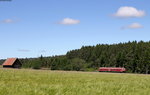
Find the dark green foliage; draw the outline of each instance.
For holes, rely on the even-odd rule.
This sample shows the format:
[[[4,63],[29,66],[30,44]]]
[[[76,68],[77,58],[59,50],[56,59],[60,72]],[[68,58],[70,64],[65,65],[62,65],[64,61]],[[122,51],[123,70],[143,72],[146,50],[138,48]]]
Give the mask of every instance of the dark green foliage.
[[[84,71],[84,66],[86,63],[83,59],[75,58],[71,60],[71,64],[72,70],[80,71]]]
[[[109,45],[107,44],[99,44],[95,46],[84,46],[80,49],[78,49],[67,52],[67,54],[65,55],[60,56],[44,57],[41,54],[41,57],[37,58],[24,59],[20,59],[23,64],[23,67],[26,68],[32,68],[37,69],[44,68],[48,68],[52,70],[68,70],[85,71],[89,70],[89,71],[93,70],[93,71],[98,69],[100,67],[125,67],[128,71],[126,72],[135,73],[150,73],[150,42],[146,42],[140,41],[141,42],[134,41],[133,42],[123,43]]]
[[[27,59],[23,65],[23,68],[27,68],[40,69],[41,67],[41,61],[38,59],[32,59],[28,60],[27,62]]]
[[[68,52],[66,56],[67,56],[68,59],[78,58],[86,61],[86,64],[88,64],[86,68],[93,68],[97,69],[100,67],[124,67],[129,71],[127,72],[136,73],[150,73],[150,42],[146,42],[140,41],[141,42],[134,41],[133,42],[123,43],[116,44],[110,45],[104,44],[93,46],[84,46],[80,49],[75,50],[71,51]]]
[[[1,60],[0,61],[0,65],[2,65],[5,60],[3,59]]]

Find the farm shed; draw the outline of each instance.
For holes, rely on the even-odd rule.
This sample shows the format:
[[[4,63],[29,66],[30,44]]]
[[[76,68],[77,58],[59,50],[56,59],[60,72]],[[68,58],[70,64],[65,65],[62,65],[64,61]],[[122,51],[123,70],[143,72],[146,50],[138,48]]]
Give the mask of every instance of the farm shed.
[[[18,58],[9,58],[2,64],[4,68],[21,68],[22,65]]]

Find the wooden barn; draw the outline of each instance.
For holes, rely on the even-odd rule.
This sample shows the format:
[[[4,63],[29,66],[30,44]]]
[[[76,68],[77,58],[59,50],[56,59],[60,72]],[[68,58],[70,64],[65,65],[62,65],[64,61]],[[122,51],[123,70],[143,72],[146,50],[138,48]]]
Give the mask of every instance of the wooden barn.
[[[3,66],[3,68],[21,68],[22,65],[18,58],[9,58],[2,64]]]

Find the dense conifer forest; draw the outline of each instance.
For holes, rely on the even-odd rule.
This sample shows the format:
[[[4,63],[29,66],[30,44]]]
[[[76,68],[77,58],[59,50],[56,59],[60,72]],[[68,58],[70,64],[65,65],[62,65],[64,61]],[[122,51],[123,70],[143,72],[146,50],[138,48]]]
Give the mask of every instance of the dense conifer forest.
[[[66,55],[57,56],[45,57],[42,56],[38,58],[30,58],[20,59],[23,64],[23,68],[31,68],[36,69],[45,68],[53,70],[64,70],[87,71],[95,71],[100,67],[125,67],[127,70],[127,72],[134,73],[150,73],[150,42],[145,42],[141,41],[139,42],[135,41],[131,42],[130,41],[126,43],[113,44],[109,45],[110,44],[99,44],[95,46],[82,46],[81,49],[79,49],[68,51]],[[0,61],[1,63],[4,61]]]

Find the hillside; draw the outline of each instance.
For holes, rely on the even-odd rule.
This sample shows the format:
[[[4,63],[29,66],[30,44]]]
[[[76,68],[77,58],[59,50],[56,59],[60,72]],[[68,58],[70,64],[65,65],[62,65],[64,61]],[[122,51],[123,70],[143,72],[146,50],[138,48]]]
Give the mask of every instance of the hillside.
[[[36,69],[43,68],[47,68],[53,70],[66,70],[85,71],[94,71],[98,69],[100,67],[124,67],[131,73],[150,73],[150,42],[146,42],[140,41],[141,42],[139,42],[135,41],[131,42],[115,44],[107,45],[109,44],[99,44],[95,46],[84,46],[80,49],[72,50],[66,53],[68,54],[60,56],[44,57],[42,56],[38,58],[32,59],[21,59],[24,68],[32,68]]]

